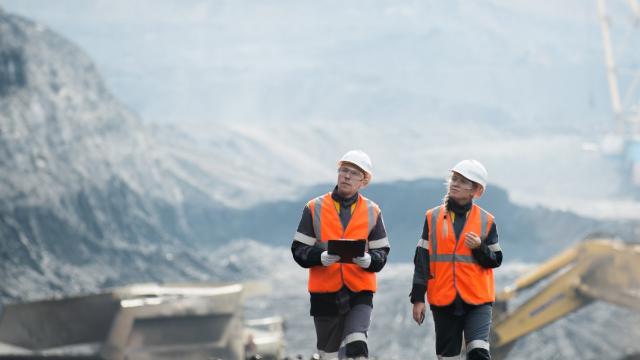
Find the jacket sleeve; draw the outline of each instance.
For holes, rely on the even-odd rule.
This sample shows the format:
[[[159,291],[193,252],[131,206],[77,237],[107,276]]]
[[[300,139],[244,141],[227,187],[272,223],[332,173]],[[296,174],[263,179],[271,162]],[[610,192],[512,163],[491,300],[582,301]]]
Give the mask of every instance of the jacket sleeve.
[[[500,266],[502,261],[503,256],[501,248],[498,242],[498,236],[496,224],[493,223],[486,239],[482,241],[480,247],[472,250],[472,254],[478,263],[485,268],[496,268]]]
[[[380,212],[375,225],[369,234],[368,240],[369,248],[369,253],[371,257],[371,265],[365,270],[371,272],[380,272],[386,263],[388,255],[390,251],[390,246],[381,212]]]
[[[425,303],[425,296],[427,289],[428,280],[432,277],[430,273],[430,260],[427,243],[429,231],[428,222],[426,218],[425,219],[422,235],[417,245],[414,257],[414,270],[412,288],[410,298],[411,303],[421,302]]]
[[[303,268],[309,268],[313,266],[321,266],[321,254],[323,250],[321,248],[314,246],[316,239],[311,212],[307,205],[305,207],[291,246],[291,250],[295,261]]]

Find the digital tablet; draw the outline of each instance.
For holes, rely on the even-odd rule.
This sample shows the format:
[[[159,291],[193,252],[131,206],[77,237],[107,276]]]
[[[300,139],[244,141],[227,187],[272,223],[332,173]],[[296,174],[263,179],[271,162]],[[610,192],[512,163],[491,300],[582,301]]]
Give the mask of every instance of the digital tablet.
[[[364,256],[366,240],[362,239],[352,240],[348,240],[341,239],[337,240],[328,240],[328,248],[327,250],[329,254],[338,255],[340,256],[340,263],[353,263],[352,259],[355,257],[359,257]]]

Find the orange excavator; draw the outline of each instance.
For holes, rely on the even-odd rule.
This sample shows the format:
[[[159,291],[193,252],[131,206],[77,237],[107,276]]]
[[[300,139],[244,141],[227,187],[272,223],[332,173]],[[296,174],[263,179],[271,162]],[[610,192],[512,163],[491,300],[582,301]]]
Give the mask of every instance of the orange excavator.
[[[492,355],[494,359],[505,359],[517,340],[597,300],[640,311],[640,244],[629,244],[614,240],[606,236],[591,236],[586,240],[568,249],[539,266],[538,268],[516,280],[515,284],[506,288],[496,295],[491,343]],[[532,287],[543,280],[550,280],[547,284],[519,307],[511,311],[507,311],[507,303],[524,290]],[[634,355],[624,359],[640,359],[640,355]]]

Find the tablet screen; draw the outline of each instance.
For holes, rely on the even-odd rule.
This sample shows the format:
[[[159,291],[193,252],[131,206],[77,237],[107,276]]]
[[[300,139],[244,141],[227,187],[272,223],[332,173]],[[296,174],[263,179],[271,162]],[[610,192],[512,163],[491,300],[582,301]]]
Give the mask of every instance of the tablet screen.
[[[340,256],[340,262],[345,263],[353,263],[352,259],[355,257],[360,257],[364,255],[366,241],[363,239],[352,240],[341,239],[337,240],[329,240],[328,243],[328,250],[327,250],[329,254],[336,254]]]

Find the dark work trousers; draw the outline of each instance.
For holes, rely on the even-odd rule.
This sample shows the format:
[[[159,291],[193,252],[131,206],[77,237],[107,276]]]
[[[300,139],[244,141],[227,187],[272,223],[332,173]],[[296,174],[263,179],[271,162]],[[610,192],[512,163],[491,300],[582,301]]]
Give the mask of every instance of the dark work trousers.
[[[367,334],[371,320],[372,307],[367,305],[359,304],[350,309],[348,312],[342,315],[330,316],[314,316],[314,322],[317,338],[317,345],[318,351],[322,359],[332,360],[336,359],[359,358],[368,358]]]
[[[449,309],[443,309],[431,308],[435,326],[436,338],[436,353],[439,359],[459,359],[462,348],[463,333],[466,347],[467,360],[490,359],[489,348],[489,335],[491,323],[492,306],[488,304],[471,307],[462,314],[457,315]]]

